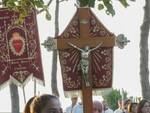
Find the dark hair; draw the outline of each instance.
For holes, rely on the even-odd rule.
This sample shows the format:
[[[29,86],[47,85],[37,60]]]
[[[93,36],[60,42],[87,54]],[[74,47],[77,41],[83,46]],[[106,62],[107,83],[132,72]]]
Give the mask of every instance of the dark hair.
[[[124,105],[126,105],[130,102],[132,101],[129,99],[127,99],[124,101]]]
[[[56,96],[48,94],[44,94],[40,96],[35,98],[32,103],[31,106],[31,113],[41,113],[41,112],[44,108],[49,100],[56,99],[58,99]]]
[[[36,96],[32,97],[31,97],[26,104],[24,109],[23,113],[30,113],[30,106],[32,102]]]
[[[142,113],[142,109],[146,102],[149,102],[145,99],[142,99],[139,103],[137,109],[137,113]]]
[[[137,105],[137,103],[133,102],[129,104],[128,107],[128,111],[131,112],[132,112],[132,107],[135,105]]]

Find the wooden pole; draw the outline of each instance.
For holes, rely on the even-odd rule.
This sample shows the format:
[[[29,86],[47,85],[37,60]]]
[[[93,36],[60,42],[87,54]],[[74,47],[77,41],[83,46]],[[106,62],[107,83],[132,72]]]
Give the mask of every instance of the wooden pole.
[[[84,113],[92,113],[92,108],[93,110],[92,103],[92,89],[91,74],[91,70],[89,66],[89,70],[88,74],[89,78],[90,86],[86,86],[85,83],[83,76],[82,77],[82,93],[83,105],[83,109]],[[80,37],[85,38],[89,37],[89,33],[90,25],[89,21],[90,17],[90,13],[88,8],[79,8],[79,10],[78,8],[79,12],[80,28]],[[89,60],[90,62],[90,57]]]

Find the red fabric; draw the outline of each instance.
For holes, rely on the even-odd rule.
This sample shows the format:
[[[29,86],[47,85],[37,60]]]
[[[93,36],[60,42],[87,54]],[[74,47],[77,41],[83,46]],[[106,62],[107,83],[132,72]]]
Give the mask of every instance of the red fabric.
[[[29,77],[32,73],[34,77],[42,81],[44,81],[43,72],[42,66],[40,53],[39,38],[37,26],[36,15],[34,11],[27,17],[22,25],[15,25],[15,22],[18,18],[18,14],[15,12],[11,10],[11,11],[7,9],[1,8],[0,11],[0,85],[2,85],[9,80],[10,80],[10,75],[20,83],[23,84],[27,78],[28,77]]]
[[[91,57],[92,77],[92,85],[93,89],[102,88],[111,88],[112,86],[112,68],[113,52],[113,48],[111,47],[99,47],[99,48],[91,52]],[[61,68],[63,81],[63,85],[64,91],[81,90],[82,88],[82,81],[81,79],[82,73],[81,69],[78,69],[78,66],[81,58],[80,53],[81,52],[74,48],[71,49],[61,50],[59,52]],[[91,11],[90,26],[90,36],[89,38],[103,37],[106,36],[106,37],[113,36],[113,34],[108,31],[94,15]],[[75,15],[63,33],[57,38],[76,38],[80,37],[79,29],[79,19],[77,11]]]

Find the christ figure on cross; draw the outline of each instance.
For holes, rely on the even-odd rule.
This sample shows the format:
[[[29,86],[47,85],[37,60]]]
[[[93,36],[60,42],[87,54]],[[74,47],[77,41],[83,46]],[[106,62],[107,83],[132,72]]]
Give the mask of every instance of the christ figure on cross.
[[[89,46],[85,46],[85,47],[86,48],[82,49],[71,43],[68,43],[69,45],[75,48],[80,51],[81,51],[81,56],[80,65],[82,72],[83,76],[86,86],[90,86],[89,79],[89,74],[88,76],[90,62],[89,61],[89,56],[92,51],[98,48],[103,44],[101,43],[100,43],[95,47],[91,49],[90,48]]]

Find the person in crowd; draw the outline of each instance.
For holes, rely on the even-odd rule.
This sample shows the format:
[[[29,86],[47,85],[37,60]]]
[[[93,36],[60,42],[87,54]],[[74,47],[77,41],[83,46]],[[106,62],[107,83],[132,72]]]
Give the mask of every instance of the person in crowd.
[[[36,96],[32,97],[27,101],[27,102],[24,109],[23,113],[30,113],[30,106],[32,102]]]
[[[150,102],[149,104],[148,100],[144,99],[142,99],[139,103],[137,107],[137,113],[150,113]]]
[[[133,102],[131,102],[128,106],[128,112],[131,113],[137,113],[137,103]]]
[[[103,106],[103,109],[104,113],[113,113],[113,110],[109,108],[108,103],[107,105],[107,101],[103,100],[102,102]]]
[[[48,94],[44,94],[38,97],[34,98],[33,102],[31,104],[30,109],[30,113],[63,113],[59,99],[55,96],[53,95]]]
[[[118,108],[113,112],[116,113],[124,113],[123,106],[123,101],[124,100],[120,99],[118,101]]]
[[[82,103],[78,103],[77,100],[78,102],[78,97],[75,97],[71,98],[71,100],[72,104],[68,107],[66,109],[66,113],[83,113],[83,107]]]
[[[93,101],[93,113],[102,113],[103,111],[103,104],[99,101]]]
[[[126,99],[125,101],[124,99],[123,107],[123,111],[126,113],[128,113],[128,107],[131,102],[131,100],[130,99]]]

